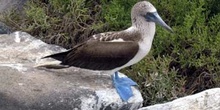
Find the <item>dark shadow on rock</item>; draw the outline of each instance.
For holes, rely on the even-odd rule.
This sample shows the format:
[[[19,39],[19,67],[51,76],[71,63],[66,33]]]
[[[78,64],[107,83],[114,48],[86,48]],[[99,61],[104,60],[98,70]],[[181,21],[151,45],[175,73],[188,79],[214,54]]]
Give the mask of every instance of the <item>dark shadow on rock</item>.
[[[8,34],[12,33],[12,29],[8,26],[1,22],[0,23],[0,34]]]

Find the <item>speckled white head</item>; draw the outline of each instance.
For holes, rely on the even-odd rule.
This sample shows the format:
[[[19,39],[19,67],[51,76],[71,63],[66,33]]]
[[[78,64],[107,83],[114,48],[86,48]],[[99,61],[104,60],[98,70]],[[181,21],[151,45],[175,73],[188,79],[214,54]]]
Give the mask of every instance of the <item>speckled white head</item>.
[[[156,12],[157,10],[156,9],[150,2],[146,1],[143,1],[136,3],[133,7],[131,12],[131,16],[132,18],[138,16],[144,16],[149,12]]]
[[[143,1],[136,3],[133,7],[131,11],[131,13],[132,25],[137,27],[142,28],[147,25],[151,25],[147,23],[150,22],[148,23],[153,23],[154,24],[151,24],[152,30],[155,26],[154,25],[155,22],[156,23],[160,25],[164,28],[167,29],[167,30],[172,32],[172,30],[162,19],[157,12],[156,8],[149,2],[147,1]]]

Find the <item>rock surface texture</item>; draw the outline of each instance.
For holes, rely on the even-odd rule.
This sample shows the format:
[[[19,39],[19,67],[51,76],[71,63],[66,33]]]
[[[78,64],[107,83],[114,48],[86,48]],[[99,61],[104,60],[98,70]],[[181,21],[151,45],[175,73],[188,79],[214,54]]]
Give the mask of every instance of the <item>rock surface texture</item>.
[[[52,45],[47,44],[33,37],[26,33],[22,32],[15,32],[11,34],[6,34],[0,35],[0,110],[130,110],[135,110],[141,107],[143,101],[142,97],[140,93],[136,88],[132,88],[135,95],[127,102],[122,102],[115,90],[112,86],[111,76],[107,73],[103,73],[75,68],[74,67],[62,69],[50,69],[35,67],[38,63],[42,62],[41,57],[66,50],[58,46]]]
[[[154,105],[139,109],[140,110],[220,110],[220,88],[213,88],[215,89],[210,89],[197,94],[188,96],[174,100],[174,101],[162,104],[158,104]]]
[[[23,6],[28,0],[0,0],[0,13],[2,13],[6,11],[10,11],[11,9],[18,10],[22,10]]]
[[[5,14],[6,14],[6,15],[15,11],[20,14],[24,13],[22,12],[24,4],[29,0],[0,0],[0,12],[1,16]],[[10,27],[6,25],[2,22],[0,22],[0,34],[8,34],[12,32],[12,31],[11,27]]]

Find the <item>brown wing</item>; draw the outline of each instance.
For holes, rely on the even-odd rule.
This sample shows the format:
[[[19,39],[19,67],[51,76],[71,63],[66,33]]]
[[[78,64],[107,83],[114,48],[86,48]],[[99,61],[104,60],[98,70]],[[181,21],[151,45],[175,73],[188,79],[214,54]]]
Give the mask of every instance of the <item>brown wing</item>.
[[[104,42],[94,41],[90,41],[86,43],[85,43],[82,45],[72,49],[68,53],[62,61],[62,64],[67,65],[83,68],[87,69],[98,70],[110,70],[121,66],[125,64],[133,58],[136,54],[139,48],[138,44],[135,42],[128,41],[126,42]]]

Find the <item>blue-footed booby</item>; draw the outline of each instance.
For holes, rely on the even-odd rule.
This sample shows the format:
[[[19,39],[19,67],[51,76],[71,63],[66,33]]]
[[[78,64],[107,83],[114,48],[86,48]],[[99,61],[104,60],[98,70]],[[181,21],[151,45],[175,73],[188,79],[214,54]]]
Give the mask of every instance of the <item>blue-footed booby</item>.
[[[152,45],[153,40],[155,33],[156,23],[160,25],[167,30],[172,32],[172,30],[162,19],[158,14],[156,9],[150,2],[146,1],[137,2],[133,7],[131,11],[131,17],[132,25],[128,29],[120,31],[114,32],[107,32],[93,35],[86,41],[73,47],[73,48],[65,52],[55,54],[44,57],[45,59],[50,57],[60,61],[62,65],[72,66],[92,70],[104,71],[108,71],[115,74],[112,75],[113,84],[117,91],[117,92],[123,101],[128,101],[129,98],[133,96],[131,86],[138,85],[129,78],[121,77],[118,76],[118,71],[123,68],[127,67],[134,64],[138,62],[146,56],[150,50]]]

